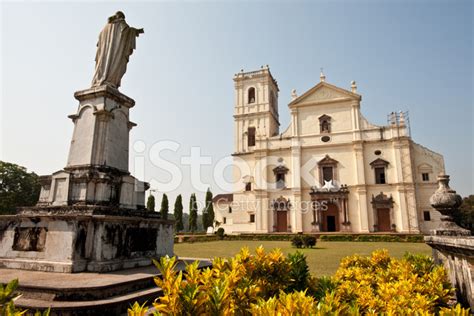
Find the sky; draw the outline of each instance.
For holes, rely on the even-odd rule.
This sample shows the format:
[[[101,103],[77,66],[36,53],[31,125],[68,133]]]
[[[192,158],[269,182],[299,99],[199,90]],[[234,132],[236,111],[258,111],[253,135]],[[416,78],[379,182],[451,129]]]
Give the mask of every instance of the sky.
[[[224,191],[212,181],[212,166],[233,152],[233,75],[243,69],[250,72],[268,64],[280,87],[279,104],[281,131],[285,130],[289,122],[288,105],[292,88],[301,94],[319,82],[320,67],[324,68],[327,82],[349,89],[351,80],[356,80],[362,98],[361,111],[368,120],[377,125],[386,124],[388,113],[401,110],[409,112],[413,140],[445,156],[446,171],[451,177],[451,186],[464,196],[473,193],[474,164],[473,105],[473,1],[342,1],[183,1],[85,2],[1,2],[0,160],[17,163],[39,174],[49,174],[64,168],[74,125],[66,116],[75,113],[78,103],[73,96],[74,91],[88,89],[93,75],[97,37],[109,16],[119,10],[124,11],[128,25],[146,30],[137,40],[137,47],[130,59],[120,91],[137,101],[131,112],[131,120],[139,124],[130,133],[130,162],[132,174],[138,157],[145,157],[144,180],[150,181],[159,201],[171,174],[156,165],[155,144],[166,140],[178,143],[179,149],[162,152],[162,158],[177,164],[182,173],[182,182],[168,194],[171,201],[181,192],[185,202],[193,191],[203,200],[205,188],[210,187],[215,194]],[[201,168],[202,184],[198,188],[190,182],[190,167],[182,163],[182,158],[189,155],[196,146],[211,164]]]

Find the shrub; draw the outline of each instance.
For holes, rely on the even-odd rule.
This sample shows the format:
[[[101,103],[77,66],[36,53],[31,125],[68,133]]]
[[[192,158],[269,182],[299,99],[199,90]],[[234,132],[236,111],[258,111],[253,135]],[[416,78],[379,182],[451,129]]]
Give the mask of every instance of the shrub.
[[[292,238],[291,242],[293,247],[300,248],[302,248],[304,244],[303,238],[299,235],[296,235]]]
[[[198,315],[202,314],[225,315],[232,313],[236,310],[245,312],[250,310],[252,303],[256,303],[259,298],[267,299],[277,294],[281,289],[285,289],[290,282],[289,274],[290,270],[290,264],[280,250],[274,250],[266,254],[263,247],[256,248],[256,253],[253,257],[247,248],[243,248],[239,254],[229,260],[220,258],[214,259],[212,269],[199,270],[198,261],[185,267],[185,279],[182,271],[178,272],[176,268],[177,263],[176,258],[162,257],[159,262],[154,262],[161,272],[162,278],[155,278],[155,283],[162,288],[163,295],[157,299],[153,305],[157,311],[165,315]]]
[[[224,228],[220,227],[216,232],[216,234],[220,240],[224,239],[225,232]]]
[[[321,235],[320,238],[320,240],[325,241],[353,241],[353,239],[354,239],[352,235]]]
[[[408,257],[399,260],[389,257],[387,250],[380,250],[372,253],[371,257],[363,257],[356,255],[344,258],[333,279],[337,286],[332,297],[325,296],[321,301],[326,304],[358,306],[359,312],[363,314],[375,312],[382,314],[415,314],[423,311],[433,313],[440,307],[446,306],[454,291],[447,282],[446,272],[442,266],[430,266],[426,264],[430,259],[422,259],[420,255],[415,259]],[[415,262],[422,262],[417,268]]]
[[[13,300],[19,296],[20,294],[15,291],[18,286],[18,279],[14,279],[7,284],[0,284],[0,315],[21,315],[21,311],[17,310],[14,305]]]
[[[321,235],[320,238],[321,241],[348,241],[369,242],[424,242],[424,235],[360,235],[342,234],[339,235]]]
[[[128,308],[127,313],[130,316],[144,316],[149,315],[148,309],[149,308],[145,306],[146,304],[146,302],[141,305],[137,302],[136,302]],[[153,313],[152,315],[158,315],[154,313]]]
[[[404,258],[408,263],[410,263],[415,272],[418,276],[422,276],[426,274],[431,272],[434,268],[435,266],[434,262],[432,258],[424,255],[405,253]]]
[[[406,237],[406,241],[409,242],[414,242],[412,243],[419,242],[424,242],[424,236],[422,235],[409,235]]]
[[[427,315],[438,314],[444,316],[453,315],[468,316],[470,311],[459,306],[448,308],[447,304],[454,292],[447,280],[446,272],[442,266],[435,266],[429,257],[417,255],[407,255],[401,259],[391,258],[386,250],[376,251],[369,257],[354,255],[343,259],[334,277],[312,278],[308,274],[305,256],[298,252],[285,258],[279,249],[267,253],[260,246],[252,256],[247,248],[243,248],[235,257],[229,259],[215,258],[211,267],[200,271],[198,262],[188,265],[183,272],[176,269],[177,262],[176,258],[163,257],[155,263],[161,272],[161,277],[156,277],[155,282],[162,290],[163,295],[153,303],[158,315],[284,315]],[[146,306],[135,304],[129,311],[130,316],[146,311]]]
[[[316,237],[314,236],[309,235],[305,235],[303,238],[303,242],[305,247],[310,248],[314,247],[316,244]]]
[[[259,299],[258,302],[251,305],[251,315],[263,315],[267,316],[274,315],[316,315],[315,313],[317,309],[317,302],[311,297],[307,295],[303,290],[299,292],[287,293],[282,292],[278,295],[267,300]]]
[[[402,242],[403,240],[400,236],[394,235],[360,235],[355,238],[355,241],[366,242]]]
[[[287,291],[302,291],[307,289],[309,282],[308,282],[310,277],[309,268],[307,264],[306,257],[303,253],[297,251],[296,253],[288,255],[288,260],[290,264],[290,282],[287,288]]]
[[[318,300],[322,299],[326,294],[326,293],[330,293],[334,291],[336,288],[337,284],[333,281],[331,277],[326,276],[322,276],[324,277],[312,279],[311,290],[312,293],[314,297]]]

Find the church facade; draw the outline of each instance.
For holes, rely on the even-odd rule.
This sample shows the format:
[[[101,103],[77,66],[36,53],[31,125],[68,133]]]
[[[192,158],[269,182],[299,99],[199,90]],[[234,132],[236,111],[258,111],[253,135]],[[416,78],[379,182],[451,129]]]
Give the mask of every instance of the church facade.
[[[268,66],[264,66],[260,70],[235,74],[233,177],[235,188],[233,193],[217,195],[213,201],[217,220],[227,233],[322,232],[344,232],[363,233],[376,232],[425,233],[439,224],[440,214],[429,205],[429,197],[437,189],[436,176],[445,169],[443,156],[415,143],[410,136],[406,112],[390,113],[387,126],[377,126],[367,121],[361,113],[361,97],[353,80],[348,90],[329,84],[322,72],[319,83],[299,97],[294,90],[289,107],[291,118],[288,128],[280,131],[278,104],[279,87]]]

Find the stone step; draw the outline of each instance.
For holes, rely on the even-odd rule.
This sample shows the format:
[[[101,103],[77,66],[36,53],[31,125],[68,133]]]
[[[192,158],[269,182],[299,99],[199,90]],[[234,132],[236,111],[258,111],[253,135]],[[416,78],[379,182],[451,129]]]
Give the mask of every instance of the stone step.
[[[156,267],[150,266],[104,273],[63,273],[32,271],[13,269],[0,269],[0,283],[6,283],[12,279],[19,279],[18,291],[23,295],[15,301],[15,305],[30,311],[43,310],[51,307],[51,315],[117,315],[126,314],[127,308],[136,301],[140,303],[147,301],[149,305],[161,295],[161,291],[154,282],[155,277],[160,275]],[[197,258],[179,258],[177,269],[181,271],[185,269],[186,264],[193,262]],[[209,260],[201,259],[199,268],[204,268],[211,265]]]
[[[51,316],[59,315],[63,316],[76,315],[121,315],[126,314],[127,308],[135,302],[143,303],[146,302],[151,305],[154,300],[162,294],[161,288],[156,287],[134,291],[129,293],[100,300],[68,301],[52,301],[48,299],[31,298],[23,297],[18,298],[15,303],[17,307],[33,312],[37,310],[43,310],[51,308]]]

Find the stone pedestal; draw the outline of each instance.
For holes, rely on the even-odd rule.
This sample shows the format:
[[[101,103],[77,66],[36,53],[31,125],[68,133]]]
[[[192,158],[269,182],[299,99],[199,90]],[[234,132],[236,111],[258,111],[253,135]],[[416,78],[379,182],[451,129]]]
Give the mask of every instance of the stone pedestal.
[[[151,264],[151,258],[158,258],[164,255],[173,255],[173,221],[160,219],[158,213],[143,211],[136,211],[118,210],[106,207],[50,207],[28,208],[22,209],[17,215],[5,216],[0,216],[0,267],[53,272],[103,272],[149,265]]]
[[[22,208],[14,216],[0,216],[0,267],[53,272],[103,272],[135,267],[150,265],[152,258],[173,254],[173,221],[161,220],[159,213],[145,211],[145,193],[149,185],[132,177],[128,170],[129,131],[135,124],[129,121],[129,110],[136,102],[108,85],[76,92],[75,97],[80,102],[76,113],[70,116],[75,125],[67,164],[64,169],[47,176],[40,177],[41,187],[40,197],[36,207]]]
[[[143,209],[145,202],[145,192],[148,188],[148,184],[138,180],[131,176],[128,169],[129,151],[129,132],[132,127],[137,125],[129,120],[129,109],[134,106],[135,101],[111,87],[107,86],[98,87],[76,92],[74,96],[79,102],[76,113],[69,116],[75,125],[67,164],[65,168],[49,176],[42,176],[40,180],[42,185],[38,206],[96,205],[112,206],[117,208],[136,209]]]

